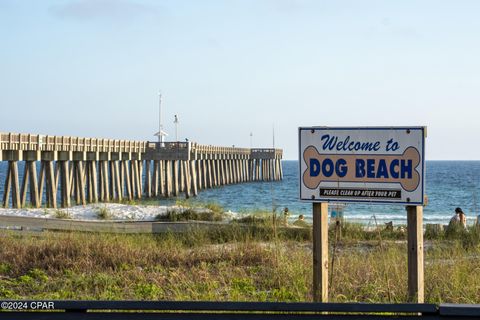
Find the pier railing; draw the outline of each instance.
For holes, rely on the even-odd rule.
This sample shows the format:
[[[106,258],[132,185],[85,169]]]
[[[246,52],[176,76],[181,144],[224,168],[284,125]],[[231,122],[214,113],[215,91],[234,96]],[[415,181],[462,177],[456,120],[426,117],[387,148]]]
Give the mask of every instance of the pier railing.
[[[30,134],[0,133],[0,150],[13,151],[61,151],[84,152],[145,152],[146,146],[146,142],[138,141],[91,138],[84,138],[64,136],[34,135]]]
[[[277,158],[281,159],[284,152],[280,149],[268,148],[260,148],[258,149],[253,149],[251,150],[251,154],[252,158],[258,159],[262,159],[266,158],[271,159],[277,159]]]
[[[335,320],[360,319],[371,320],[391,319],[402,320],[425,319],[433,320],[442,319],[478,319],[480,315],[480,305],[426,304],[372,304],[350,303],[289,303],[267,302],[209,302],[187,301],[61,301],[5,300],[0,302],[2,309],[0,313],[0,320],[7,319],[25,320],[56,319],[101,319],[105,320],[136,319],[155,319],[224,320],[283,319],[316,319]]]
[[[0,133],[0,151],[49,151],[72,152],[137,153],[148,154],[152,157],[159,157],[151,160],[171,160],[173,154],[185,158],[188,154],[188,158],[197,157],[205,159],[211,156],[232,156],[259,159],[281,159],[283,154],[282,149],[266,148],[249,148],[227,147],[204,145],[193,142],[155,142],[109,139],[93,138],[32,134],[10,133]]]
[[[164,160],[181,160],[186,161],[191,159],[191,144],[188,142],[149,142],[148,141],[144,158],[151,160],[161,159]]]

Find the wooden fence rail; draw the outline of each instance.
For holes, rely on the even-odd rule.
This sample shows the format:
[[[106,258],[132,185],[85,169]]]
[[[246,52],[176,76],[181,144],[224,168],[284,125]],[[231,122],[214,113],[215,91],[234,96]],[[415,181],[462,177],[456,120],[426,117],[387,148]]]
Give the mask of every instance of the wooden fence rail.
[[[196,319],[215,320],[240,319],[244,320],[257,319],[326,319],[330,320],[377,319],[393,319],[402,320],[425,319],[478,319],[480,315],[480,305],[422,304],[371,304],[349,303],[289,303],[267,302],[209,302],[187,301],[64,301],[4,300],[0,302],[1,308],[4,312],[0,312],[0,320],[7,319],[26,320],[55,319],[99,319],[103,320],[138,319]]]
[[[132,233],[134,234],[145,233],[149,234],[154,233],[179,232],[184,232],[201,229],[212,229],[227,225],[227,223],[221,222],[197,221],[179,221],[175,222],[163,221],[93,221],[66,219],[31,217],[0,215],[0,227],[18,228],[22,230],[31,231],[71,231],[94,232],[125,233]]]

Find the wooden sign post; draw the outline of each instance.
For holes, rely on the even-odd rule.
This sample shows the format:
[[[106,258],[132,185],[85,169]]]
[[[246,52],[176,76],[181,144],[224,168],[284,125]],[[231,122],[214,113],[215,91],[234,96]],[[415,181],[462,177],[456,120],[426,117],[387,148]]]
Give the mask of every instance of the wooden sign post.
[[[408,250],[408,293],[409,301],[415,303],[424,303],[424,266],[423,243],[423,206],[406,206],[407,214],[407,226],[408,238],[407,242]]]
[[[328,302],[328,203],[324,202],[320,203],[313,203],[313,292],[314,302]]]

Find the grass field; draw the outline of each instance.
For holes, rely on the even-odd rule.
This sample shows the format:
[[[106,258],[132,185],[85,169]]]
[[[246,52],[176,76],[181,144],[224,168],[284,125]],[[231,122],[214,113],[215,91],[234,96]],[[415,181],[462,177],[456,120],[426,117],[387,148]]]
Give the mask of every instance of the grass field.
[[[46,232],[35,234],[0,231],[0,298],[19,299],[114,299],[244,301],[312,301],[311,287],[312,275],[311,229],[280,228],[261,218],[250,222],[250,227],[233,224],[210,231],[194,231],[185,234],[133,235]],[[338,302],[407,302],[407,262],[406,235],[400,231],[364,231],[361,226],[345,224],[341,229],[330,228],[330,268],[330,300]],[[426,235],[425,254],[425,302],[480,303],[480,244],[478,230],[472,229],[468,232],[460,231],[454,234]]]

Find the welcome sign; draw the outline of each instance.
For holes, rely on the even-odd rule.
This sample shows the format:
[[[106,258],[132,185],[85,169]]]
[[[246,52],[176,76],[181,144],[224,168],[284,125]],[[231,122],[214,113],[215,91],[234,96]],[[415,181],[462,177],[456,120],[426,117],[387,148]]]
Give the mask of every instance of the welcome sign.
[[[299,127],[300,193],[300,199],[316,202],[351,202],[390,203],[406,205],[424,205],[424,182],[425,164],[424,159],[425,127],[362,127],[358,128],[328,127]]]

